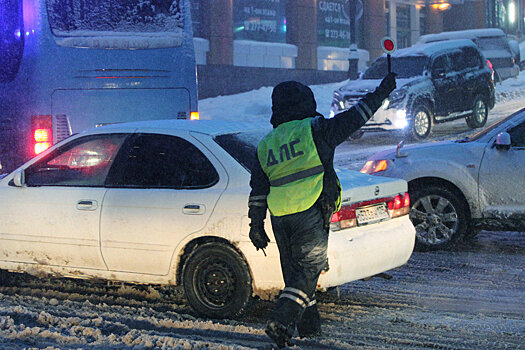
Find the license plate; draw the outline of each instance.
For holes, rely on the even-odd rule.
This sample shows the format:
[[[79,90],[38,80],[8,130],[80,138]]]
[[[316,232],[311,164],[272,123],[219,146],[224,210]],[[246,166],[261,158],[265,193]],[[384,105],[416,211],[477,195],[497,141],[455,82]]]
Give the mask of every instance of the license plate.
[[[389,215],[387,211],[385,202],[378,204],[365,207],[357,208],[356,211],[357,223],[361,225],[362,224],[367,224],[380,221],[389,218]]]

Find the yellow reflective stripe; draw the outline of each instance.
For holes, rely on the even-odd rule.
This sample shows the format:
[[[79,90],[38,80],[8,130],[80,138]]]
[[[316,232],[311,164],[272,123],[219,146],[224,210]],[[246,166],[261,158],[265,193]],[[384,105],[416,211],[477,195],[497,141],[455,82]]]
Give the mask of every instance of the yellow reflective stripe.
[[[315,167],[297,172],[274,180],[270,181],[270,186],[275,187],[279,187],[298,180],[306,178],[311,176],[320,174],[320,173],[324,172],[324,167],[321,165]]]

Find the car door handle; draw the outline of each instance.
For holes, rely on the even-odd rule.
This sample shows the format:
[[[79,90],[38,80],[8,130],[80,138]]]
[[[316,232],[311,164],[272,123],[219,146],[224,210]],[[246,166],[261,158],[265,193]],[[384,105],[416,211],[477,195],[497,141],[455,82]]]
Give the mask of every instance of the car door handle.
[[[98,202],[95,200],[79,200],[77,203],[76,208],[79,210],[86,210],[90,211],[95,210],[98,208]]]
[[[183,212],[184,214],[193,215],[201,215],[205,213],[205,207],[204,205],[196,204],[186,204],[183,208]]]

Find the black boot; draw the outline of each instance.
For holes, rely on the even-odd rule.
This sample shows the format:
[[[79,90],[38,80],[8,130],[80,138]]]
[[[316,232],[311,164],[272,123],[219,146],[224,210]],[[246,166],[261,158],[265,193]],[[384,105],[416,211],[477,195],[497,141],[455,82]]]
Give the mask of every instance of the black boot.
[[[266,327],[265,332],[275,343],[279,349],[281,349],[287,346],[292,346],[291,337],[293,336],[292,327],[287,327],[279,322],[275,320],[270,319],[267,323]]]
[[[301,319],[297,325],[297,329],[300,337],[304,337],[311,338],[316,337],[322,335],[321,326],[321,319],[317,308],[317,304],[315,304],[305,309]]]

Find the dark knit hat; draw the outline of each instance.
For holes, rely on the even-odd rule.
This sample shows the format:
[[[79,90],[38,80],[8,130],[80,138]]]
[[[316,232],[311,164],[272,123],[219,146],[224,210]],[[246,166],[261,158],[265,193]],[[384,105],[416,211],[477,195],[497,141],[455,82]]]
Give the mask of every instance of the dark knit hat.
[[[323,116],[316,111],[316,102],[312,90],[307,86],[295,81],[287,81],[278,84],[273,90],[272,95],[272,111],[273,113],[270,121],[274,128],[283,123],[294,120],[300,120],[308,117]]]

